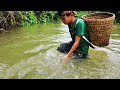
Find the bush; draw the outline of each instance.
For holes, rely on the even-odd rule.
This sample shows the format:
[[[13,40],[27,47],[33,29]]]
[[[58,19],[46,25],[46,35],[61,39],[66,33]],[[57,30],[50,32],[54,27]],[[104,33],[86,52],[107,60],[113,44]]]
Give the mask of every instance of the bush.
[[[22,11],[22,21],[21,26],[31,25],[39,23],[38,22],[34,12],[32,11]]]
[[[58,20],[57,13],[56,11],[35,11],[35,13],[39,23],[42,23],[53,22]]]
[[[1,19],[0,26],[1,28],[6,29],[13,27],[14,27],[20,26],[22,19],[21,12],[17,11],[1,11],[0,14],[0,18],[1,16],[0,21]]]

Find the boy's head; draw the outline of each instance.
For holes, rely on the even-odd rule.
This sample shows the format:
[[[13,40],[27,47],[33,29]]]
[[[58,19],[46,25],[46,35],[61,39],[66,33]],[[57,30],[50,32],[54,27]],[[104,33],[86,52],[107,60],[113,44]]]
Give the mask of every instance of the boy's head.
[[[70,23],[73,17],[74,17],[75,11],[58,11],[58,15],[64,24],[66,24]]]

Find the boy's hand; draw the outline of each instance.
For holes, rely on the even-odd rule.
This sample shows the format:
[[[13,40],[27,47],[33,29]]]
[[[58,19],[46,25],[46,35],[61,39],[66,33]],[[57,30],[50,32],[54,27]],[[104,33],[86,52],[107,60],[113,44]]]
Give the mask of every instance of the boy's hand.
[[[67,62],[69,60],[70,56],[68,54],[64,56],[64,62]]]

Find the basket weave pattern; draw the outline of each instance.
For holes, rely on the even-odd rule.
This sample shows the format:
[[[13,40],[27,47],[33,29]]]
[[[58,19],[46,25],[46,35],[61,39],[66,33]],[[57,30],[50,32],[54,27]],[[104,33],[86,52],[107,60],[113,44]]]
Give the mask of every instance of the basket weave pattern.
[[[104,12],[100,13],[94,13],[84,16],[82,16],[82,17],[86,24],[87,32],[88,30],[89,39],[91,42],[92,43],[97,46],[104,47],[102,46],[107,46],[109,45],[109,41],[110,35],[112,31],[113,23],[114,23],[115,15],[112,13],[107,12]]]

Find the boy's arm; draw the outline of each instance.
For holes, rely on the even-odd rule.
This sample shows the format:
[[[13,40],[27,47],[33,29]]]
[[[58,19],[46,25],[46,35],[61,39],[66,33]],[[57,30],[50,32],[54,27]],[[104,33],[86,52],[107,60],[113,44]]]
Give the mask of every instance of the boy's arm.
[[[68,53],[64,58],[65,61],[70,58],[71,54],[75,51],[79,44],[81,37],[79,36],[75,36],[75,42],[72,47]]]

